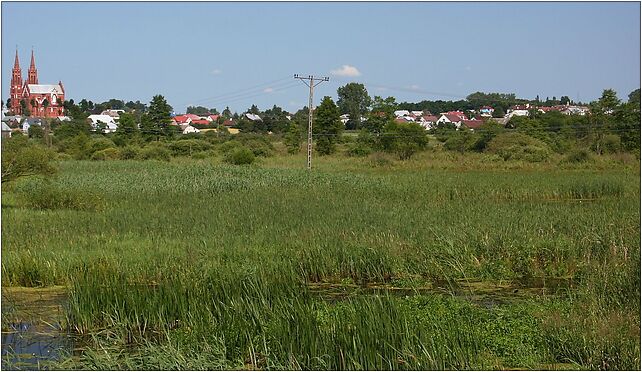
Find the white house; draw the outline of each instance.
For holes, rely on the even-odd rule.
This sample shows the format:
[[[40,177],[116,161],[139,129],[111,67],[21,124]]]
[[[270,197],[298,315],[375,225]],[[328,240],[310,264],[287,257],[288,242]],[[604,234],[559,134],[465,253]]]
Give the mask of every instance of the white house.
[[[184,134],[189,134],[200,133],[200,130],[190,125],[189,125],[185,127],[182,132]]]
[[[6,123],[2,122],[1,127],[1,137],[3,138],[7,138],[11,137],[12,132],[11,129]]]
[[[411,115],[409,114],[411,113],[407,110],[398,110],[393,112],[396,117],[402,117]]]
[[[451,114],[441,114],[441,115],[438,120],[437,118],[436,124],[444,124],[449,123],[453,123],[458,130],[462,123],[462,119],[459,116]]]
[[[342,114],[340,117],[340,121],[345,125],[349,120],[349,114]]]
[[[94,115],[89,115],[88,120],[90,120],[92,127],[95,131],[100,123],[106,126],[103,130],[103,133],[112,133],[116,131],[118,127],[113,117],[109,115],[96,114]]]
[[[245,115],[249,120],[256,121],[262,121],[261,117],[258,115],[250,113],[246,113]]]

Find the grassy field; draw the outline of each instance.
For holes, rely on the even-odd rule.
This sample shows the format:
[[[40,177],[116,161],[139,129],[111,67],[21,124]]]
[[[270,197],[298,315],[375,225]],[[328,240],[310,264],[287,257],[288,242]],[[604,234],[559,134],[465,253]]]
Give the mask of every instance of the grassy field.
[[[25,179],[2,189],[2,286],[63,286],[67,289],[66,326],[85,340],[83,355],[63,360],[58,368],[113,369],[445,369],[640,369],[640,162],[613,158],[581,167],[500,162],[481,156],[426,152],[404,163],[381,156],[355,159],[338,156],[314,159],[314,172],[304,171],[304,156],[275,156],[248,167],[222,165],[219,160],[125,161],[62,161],[59,173],[53,180]]]

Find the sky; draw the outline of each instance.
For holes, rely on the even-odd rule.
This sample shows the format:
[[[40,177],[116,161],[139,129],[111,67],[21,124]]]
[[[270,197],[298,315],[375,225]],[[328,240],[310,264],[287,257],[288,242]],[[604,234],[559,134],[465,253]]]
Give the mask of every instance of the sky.
[[[598,98],[604,89],[613,88],[623,100],[633,90],[640,87],[640,3],[480,3],[460,2],[438,3],[311,3],[198,3],[115,2],[95,3],[59,2],[1,2],[2,100],[8,97],[16,46],[25,79],[33,47],[41,84],[63,82],[67,99],[101,102],[111,98],[147,102],[156,94],[162,94],[178,114],[192,105],[243,112],[253,104],[264,110],[275,104],[292,112],[308,104],[308,89],[294,74],[328,76],[330,80],[315,87],[315,105],[327,94],[335,99],[337,88],[353,81],[363,83],[371,96],[395,96],[398,102],[416,102],[426,99],[458,100],[476,91],[511,93],[523,98],[568,96],[572,99],[587,102]]]

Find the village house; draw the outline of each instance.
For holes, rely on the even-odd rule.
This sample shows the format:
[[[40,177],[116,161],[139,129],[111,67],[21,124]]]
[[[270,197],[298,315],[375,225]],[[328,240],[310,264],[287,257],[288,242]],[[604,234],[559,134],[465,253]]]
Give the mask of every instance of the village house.
[[[1,136],[3,139],[6,138],[10,138],[12,134],[12,130],[11,129],[6,123],[2,122],[1,127]]]
[[[463,120],[461,116],[452,114],[441,114],[439,118],[436,123],[437,124],[448,124],[450,123],[454,125],[458,130],[462,123],[462,122],[465,118]]]
[[[491,117],[494,111],[494,108],[490,106],[483,106],[479,111],[481,116],[487,117]]]
[[[188,125],[183,129],[182,133],[185,134],[193,134],[200,133],[200,130],[190,125]]]
[[[90,115],[87,119],[94,130],[97,130],[101,126],[103,126],[102,133],[112,133],[117,130],[118,126],[113,117],[109,115],[95,114],[94,115]]]

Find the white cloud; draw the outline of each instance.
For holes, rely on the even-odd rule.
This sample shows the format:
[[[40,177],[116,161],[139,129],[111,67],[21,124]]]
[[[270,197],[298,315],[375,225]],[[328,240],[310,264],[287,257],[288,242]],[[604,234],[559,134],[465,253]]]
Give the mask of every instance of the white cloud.
[[[414,84],[412,85],[411,85],[407,88],[414,90],[418,90],[420,87],[418,85]]]
[[[270,87],[266,88],[262,91],[265,93],[270,93],[274,92],[274,89]]]
[[[211,71],[211,74],[214,75],[218,75],[222,73],[222,70],[218,69],[215,69]]]
[[[353,66],[347,65],[343,65],[342,67],[334,70],[331,70],[331,74],[332,74],[336,76],[349,77],[356,77],[361,75],[360,71],[357,68]]]

